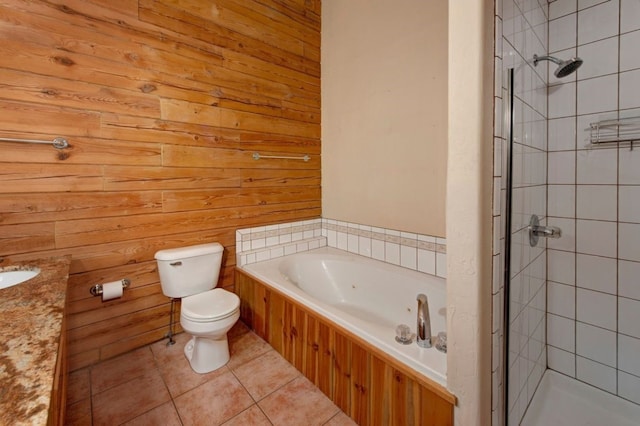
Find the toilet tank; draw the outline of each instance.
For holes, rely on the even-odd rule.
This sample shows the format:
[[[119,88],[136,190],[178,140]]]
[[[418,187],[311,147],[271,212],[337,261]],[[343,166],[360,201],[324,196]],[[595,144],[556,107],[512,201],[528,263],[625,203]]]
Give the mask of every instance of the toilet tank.
[[[209,290],[217,286],[224,247],[218,243],[204,244],[158,251],[155,255],[157,262],[162,290],[165,295],[172,298],[181,298]]]

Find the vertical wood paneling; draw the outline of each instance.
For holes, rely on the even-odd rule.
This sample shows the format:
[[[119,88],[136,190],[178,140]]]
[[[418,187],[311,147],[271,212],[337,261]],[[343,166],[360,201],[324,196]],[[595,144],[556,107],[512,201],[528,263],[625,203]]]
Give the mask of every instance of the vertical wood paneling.
[[[370,419],[372,425],[387,425],[391,424],[391,397],[390,386],[392,379],[392,374],[391,367],[379,358],[372,355],[370,370],[370,407],[369,411]]]
[[[390,399],[390,413],[391,425],[399,426],[404,425],[413,424],[415,423],[409,423],[410,419],[408,407],[410,402],[410,399],[408,393],[411,384],[409,380],[406,376],[396,369],[392,367],[391,372],[391,380],[388,387],[391,398]]]
[[[369,400],[370,386],[369,381],[370,355],[365,349],[352,341],[351,348],[351,379],[350,402],[350,416],[355,420],[357,424],[369,424],[368,412],[369,410]]]
[[[306,315],[305,329],[304,333],[305,343],[303,369],[301,370],[306,377],[318,387],[318,368],[320,353],[318,321],[316,318],[310,315]]]
[[[267,337],[267,328],[269,311],[268,308],[270,304],[270,297],[271,293],[263,286],[256,286],[253,291],[254,293],[254,311],[252,317],[253,318],[254,330],[259,337],[266,339]]]
[[[294,321],[293,314],[293,308],[292,304],[288,303],[286,299],[283,298],[283,304],[281,324],[282,342],[282,349],[281,354],[285,359],[291,363],[293,363],[293,340],[291,335],[292,329],[292,325]]]
[[[0,55],[8,59],[0,64],[0,137],[43,139],[65,136],[72,146],[62,152],[47,146],[0,142],[0,255],[16,260],[55,255],[72,255],[69,289],[69,365],[72,370],[119,354],[161,338],[167,332],[169,299],[162,295],[153,255],[158,250],[219,240],[226,248],[219,286],[234,289],[235,228],[319,217],[320,213],[320,47],[319,1],[307,1],[292,7],[274,0],[215,0],[207,2],[166,0],[60,0],[52,2],[9,0],[0,4]],[[243,318],[249,316],[263,337],[269,334],[268,292],[263,289],[245,295],[253,301],[243,312]],[[89,286],[126,277],[133,281],[121,299],[104,303],[88,295]],[[288,349],[296,364],[304,363],[301,315],[291,325]],[[252,152],[311,155],[311,161],[253,160]],[[274,321],[284,320],[284,304],[275,299]]]
[[[285,300],[282,296],[274,292],[270,292],[268,304],[268,313],[266,327],[266,339],[280,355],[285,356],[285,345],[287,332],[285,324],[285,311],[286,307]]]
[[[318,329],[319,359],[318,358],[317,384],[318,388],[326,395],[332,395],[332,388],[333,378],[335,374],[335,369],[332,368],[333,363],[332,350],[334,343],[333,338],[334,334],[330,326],[319,320]]]
[[[333,372],[332,397],[337,406],[346,413],[350,413],[351,393],[351,342],[345,336],[334,330],[333,359]]]
[[[440,398],[435,398],[433,392],[423,387],[420,390],[420,401],[419,405],[420,409],[420,422],[419,424],[431,426],[449,426],[453,425],[453,406]]]
[[[269,294],[266,307],[259,308],[266,312],[266,324],[254,320],[263,316],[254,313],[244,316],[248,319],[253,318],[254,323],[247,323],[251,328],[267,329],[265,339],[359,425],[415,425],[444,426],[453,424],[453,405],[456,399],[442,388],[429,382],[387,355],[327,321],[316,317],[305,307],[236,270],[236,290],[247,310],[256,302],[255,293]],[[304,354],[297,355],[301,347]]]
[[[306,344],[306,335],[305,337],[307,316],[305,311],[291,304],[291,319],[289,337],[289,353],[287,358],[299,371],[303,371],[304,367]]]
[[[253,313],[256,308],[254,291],[255,287],[250,284],[250,280],[244,275],[236,275],[236,292],[241,300],[240,309],[240,320],[246,324],[255,324]]]

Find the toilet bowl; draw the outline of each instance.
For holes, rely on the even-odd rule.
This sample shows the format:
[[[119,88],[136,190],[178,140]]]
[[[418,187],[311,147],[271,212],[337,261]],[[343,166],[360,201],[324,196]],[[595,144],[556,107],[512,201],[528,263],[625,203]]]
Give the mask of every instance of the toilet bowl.
[[[181,308],[180,323],[185,332],[191,335],[191,339],[184,348],[184,352],[193,370],[198,373],[206,373],[219,368],[226,364],[230,358],[227,336],[228,332],[240,317],[240,299],[236,294],[217,287],[223,248],[218,242],[193,246],[158,251],[155,256],[158,266],[161,286],[164,294],[172,298],[181,298]]]
[[[223,366],[229,361],[230,357],[227,334],[239,318],[240,314],[239,306],[240,302],[237,295],[222,289],[214,289],[206,292],[186,297],[182,299],[180,323],[185,332],[192,335],[192,339],[185,345],[184,352],[193,370],[198,373],[206,373],[217,369]]]

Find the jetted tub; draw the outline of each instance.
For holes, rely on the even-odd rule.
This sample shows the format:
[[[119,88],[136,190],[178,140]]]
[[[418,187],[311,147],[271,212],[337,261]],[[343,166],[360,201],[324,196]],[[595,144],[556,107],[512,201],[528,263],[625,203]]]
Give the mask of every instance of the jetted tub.
[[[334,322],[411,368],[441,385],[446,387],[446,354],[435,349],[435,338],[439,332],[445,331],[445,279],[410,270],[329,247],[295,254],[275,259],[242,266],[243,271]],[[433,346],[429,348],[420,348],[414,341],[408,346],[395,341],[397,324],[408,324],[415,335],[417,318],[417,296],[420,292],[428,296]]]

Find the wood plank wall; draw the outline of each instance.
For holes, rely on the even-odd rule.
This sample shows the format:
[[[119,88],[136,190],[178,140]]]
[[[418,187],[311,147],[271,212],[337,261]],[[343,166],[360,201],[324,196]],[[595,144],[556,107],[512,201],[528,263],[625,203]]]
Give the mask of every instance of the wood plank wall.
[[[73,256],[69,286],[68,349],[71,371],[160,339],[167,331],[169,304],[161,290],[153,256],[156,250],[215,241],[226,246],[221,285],[232,289],[235,260],[235,229],[320,216],[320,0],[0,0],[0,137],[47,139],[64,135],[72,146],[60,152],[49,146],[0,142],[0,258],[24,259],[69,254]],[[89,286],[125,277],[133,280],[122,299],[106,302],[89,295]],[[310,162],[287,160],[252,160],[252,152],[275,155],[311,155]]]

